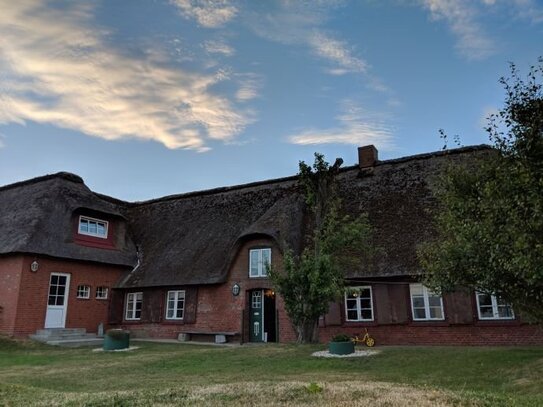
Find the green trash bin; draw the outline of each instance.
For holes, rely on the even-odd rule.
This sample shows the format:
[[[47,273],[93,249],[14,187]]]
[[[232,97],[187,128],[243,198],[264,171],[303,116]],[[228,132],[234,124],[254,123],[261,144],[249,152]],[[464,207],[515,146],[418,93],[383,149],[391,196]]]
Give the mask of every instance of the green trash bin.
[[[103,348],[105,350],[112,350],[125,349],[129,347],[129,336],[130,336],[129,332],[121,329],[112,329],[107,331],[104,337]]]

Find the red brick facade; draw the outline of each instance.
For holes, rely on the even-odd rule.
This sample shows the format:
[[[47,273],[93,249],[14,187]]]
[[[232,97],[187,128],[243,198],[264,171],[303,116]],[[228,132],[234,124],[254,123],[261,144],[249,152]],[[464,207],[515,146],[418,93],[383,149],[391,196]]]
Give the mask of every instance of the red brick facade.
[[[276,244],[269,239],[255,239],[242,244],[231,266],[228,276],[228,281],[224,284],[197,287],[197,295],[196,314],[194,322],[182,321],[169,321],[164,319],[165,311],[166,294],[169,289],[182,289],[186,287],[173,287],[160,290],[160,300],[157,301],[161,307],[159,322],[150,323],[145,321],[146,317],[142,314],[142,322],[123,321],[122,327],[130,330],[136,335],[142,337],[152,337],[175,338],[179,333],[188,332],[222,332],[237,333],[236,339],[248,341],[247,327],[249,323],[247,309],[251,290],[258,289],[272,289],[271,283],[268,278],[249,278],[249,250],[253,248],[272,247],[272,266],[282,268],[282,256]],[[279,342],[290,342],[295,340],[295,334],[289,319],[284,310],[281,298],[276,295],[277,323],[279,330]],[[232,286],[237,283],[240,287],[240,293],[237,297],[232,294]],[[143,291],[143,301],[150,297],[147,291]]]
[[[51,272],[65,273],[70,275],[70,282],[68,294],[67,314],[65,328],[86,328],[88,332],[96,332],[99,323],[107,324],[109,300],[96,299],[96,287],[101,286],[111,289],[118,281],[124,270],[119,267],[82,262],[70,261],[34,256],[5,256],[0,262],[0,333],[12,336],[26,336],[44,328],[50,278]],[[87,285],[91,287],[90,299],[77,299],[77,285]],[[38,261],[39,269],[32,273],[30,264],[34,261]]]
[[[323,318],[319,331],[321,342],[327,342],[336,333],[358,334],[367,329],[379,345],[543,345],[543,330],[536,326],[526,324],[517,319],[506,321],[478,321],[474,295],[462,294],[451,294],[444,296],[445,321],[417,322],[412,320],[409,299],[408,283],[392,283],[372,282],[374,322],[346,322],[343,302],[333,305],[330,313]],[[0,258],[0,333],[15,336],[26,336],[44,327],[50,274],[54,272],[70,274],[66,328],[86,328],[88,332],[96,332],[99,322],[107,327],[110,296],[105,300],[96,299],[96,287],[103,286],[111,289],[118,281],[125,270],[119,267],[30,256],[17,255]],[[227,282],[223,284],[196,287],[176,287],[142,290],[144,303],[158,293],[152,306],[154,316],[134,322],[125,321],[120,325],[141,337],[176,338],[181,332],[224,332],[237,333],[231,340],[245,342],[249,340],[248,328],[249,322],[248,308],[250,291],[254,289],[273,289],[268,278],[249,278],[249,250],[253,248],[272,247],[272,262],[275,267],[281,267],[282,257],[275,243],[267,239],[255,239],[242,244],[231,266]],[[185,289],[194,293],[193,317],[178,321],[169,321],[164,318],[166,294],[169,289]],[[296,337],[280,297],[276,296],[276,314],[279,331],[278,338],[279,342],[293,342]],[[91,287],[90,299],[77,299],[77,285],[87,285]],[[241,288],[239,296],[232,295],[232,286],[237,283]],[[39,264],[38,272],[32,272],[30,265],[35,259]],[[124,314],[124,306],[116,312]],[[191,306],[187,302],[187,313]]]
[[[409,290],[409,282],[367,282],[372,287],[374,322],[346,322],[344,303],[333,304],[331,312],[320,321],[319,335],[321,342],[327,342],[337,333],[360,334],[366,327],[379,345],[543,345],[543,329],[514,320],[478,321],[474,295],[465,293],[446,294],[443,300],[445,320],[441,321],[418,322],[412,320]],[[173,287],[154,290],[158,295],[158,317],[150,322],[143,313],[140,322],[124,322],[122,326],[140,337],[176,338],[180,332],[226,332],[239,333],[231,340],[249,342],[248,325],[249,293],[254,289],[273,289],[268,278],[249,278],[249,250],[253,248],[272,247],[272,264],[276,267],[282,267],[282,256],[275,243],[268,239],[255,239],[242,244],[232,264],[226,284],[201,286],[194,291],[196,300],[193,318],[183,321],[175,322],[164,320],[166,296],[168,289],[184,289],[188,287]],[[276,296],[276,304],[280,342],[293,342],[297,337],[283,306],[280,296]],[[241,289],[240,296],[232,296],[232,286],[237,283]],[[141,289],[144,293],[143,302],[152,298],[151,291]]]

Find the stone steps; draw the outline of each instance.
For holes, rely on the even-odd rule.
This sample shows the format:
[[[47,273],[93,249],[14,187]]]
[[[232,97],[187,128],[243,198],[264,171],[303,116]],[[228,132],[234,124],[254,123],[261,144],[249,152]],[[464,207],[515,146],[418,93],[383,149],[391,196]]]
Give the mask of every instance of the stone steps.
[[[100,346],[103,342],[103,338],[99,337],[95,334],[87,333],[85,328],[48,328],[39,330],[33,335],[29,335],[30,339],[50,345],[70,347],[89,346]]]

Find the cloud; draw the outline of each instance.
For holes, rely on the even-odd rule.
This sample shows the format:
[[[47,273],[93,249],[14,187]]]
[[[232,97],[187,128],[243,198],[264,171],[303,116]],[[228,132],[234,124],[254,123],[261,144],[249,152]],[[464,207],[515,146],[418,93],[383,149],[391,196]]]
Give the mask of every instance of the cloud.
[[[496,52],[496,46],[491,38],[488,37],[480,25],[476,20],[477,10],[474,6],[472,1],[462,0],[422,0],[423,7],[429,10],[433,19],[438,20],[445,20],[453,33],[457,38],[457,42],[456,46],[460,53],[469,59],[479,60],[487,58]],[[491,4],[492,0],[486,0],[486,4]]]
[[[228,0],[172,0],[171,2],[176,6],[185,18],[191,18],[197,20],[200,25],[209,28],[216,28],[225,24],[234,18],[238,14],[238,9]]]
[[[253,74],[244,74],[240,75],[239,74],[241,86],[236,93],[236,98],[241,102],[246,102],[255,98],[258,97],[258,92],[262,85],[262,79],[259,75]]]
[[[328,71],[332,74],[339,75],[350,72],[365,72],[367,69],[367,64],[359,58],[353,56],[351,52],[343,41],[336,40],[327,36],[323,33],[317,31],[308,37],[308,43],[317,55],[334,63],[341,67]]]
[[[279,2],[276,8],[264,14],[256,13],[245,15],[247,23],[256,34],[266,39],[288,45],[302,45],[308,47],[313,54],[334,66],[326,70],[329,74],[336,75],[365,72],[368,64],[362,59],[354,55],[354,49],[345,42],[335,38],[329,33],[325,33],[322,27],[327,18],[329,9],[341,6],[344,1],[325,1],[305,2],[284,0]]]
[[[373,144],[384,150],[389,150],[394,147],[393,138],[394,128],[388,124],[386,118],[366,111],[356,104],[351,101],[344,101],[342,108],[342,113],[336,117],[339,124],[337,127],[323,130],[315,129],[308,129],[288,137],[289,142],[295,144],[308,145],[338,143],[343,144],[362,145]]]
[[[515,6],[517,16],[522,19],[530,21],[533,23],[543,23],[543,7],[532,0],[513,0],[514,8]]]
[[[94,136],[109,140],[132,138],[157,141],[169,148],[183,148],[206,151],[208,139],[231,141],[252,121],[247,114],[236,110],[227,98],[213,94],[210,88],[227,76],[219,74],[207,75],[172,68],[166,56],[155,48],[136,58],[106,45],[107,33],[91,25],[92,9],[87,3],[71,3],[61,10],[48,7],[38,0],[13,2],[0,13],[0,71],[2,75],[0,94],[0,123],[33,121],[76,130]]]
[[[213,54],[221,54],[228,57],[235,55],[235,50],[227,44],[221,41],[214,41],[210,40],[204,42],[203,46],[206,52]]]

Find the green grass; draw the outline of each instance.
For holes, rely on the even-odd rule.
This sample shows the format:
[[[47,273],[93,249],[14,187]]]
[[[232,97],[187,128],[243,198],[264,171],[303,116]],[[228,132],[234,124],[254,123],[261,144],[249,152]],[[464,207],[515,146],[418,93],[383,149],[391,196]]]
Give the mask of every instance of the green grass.
[[[224,347],[133,342],[141,348],[131,352],[92,352],[90,348],[65,349],[25,342],[15,342],[0,338],[0,406],[31,405],[80,405],[95,406],[154,405],[368,405],[512,405],[543,406],[543,348],[403,347],[384,347],[379,354],[369,357],[345,359],[323,359],[311,357],[312,352],[323,349],[323,345],[316,346],[279,345]]]

